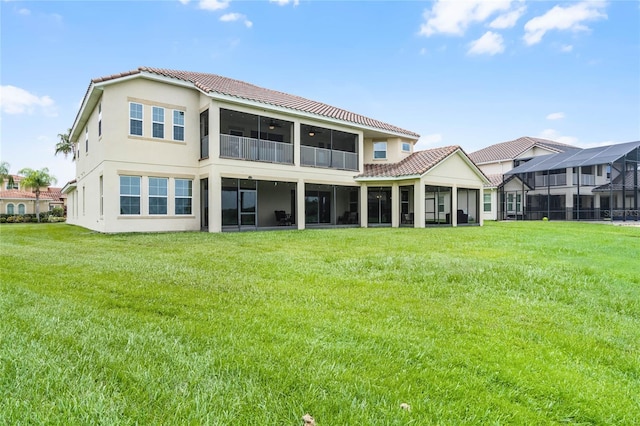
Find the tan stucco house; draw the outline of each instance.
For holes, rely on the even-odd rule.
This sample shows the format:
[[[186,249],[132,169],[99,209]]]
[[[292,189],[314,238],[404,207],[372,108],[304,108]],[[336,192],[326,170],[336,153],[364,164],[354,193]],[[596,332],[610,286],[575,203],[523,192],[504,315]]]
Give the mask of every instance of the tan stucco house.
[[[459,146],[413,151],[419,135],[411,131],[329,105],[212,74],[142,67],[135,70],[92,80],[73,125],[70,137],[76,147],[76,178],[62,189],[68,196],[67,222],[102,232],[177,231],[202,230],[212,232],[263,229],[300,229],[316,227],[361,226],[401,226],[422,227],[433,225],[481,224],[480,208],[483,186],[489,182]]]
[[[0,213],[8,215],[14,215],[35,214],[36,210],[36,195],[32,188],[26,188],[21,184],[22,176],[16,175],[12,175],[11,181],[5,180],[1,189],[0,187]],[[39,212],[47,212],[57,207],[64,208],[66,196],[62,194],[61,188],[53,187],[40,187],[39,204]]]
[[[523,219],[526,208],[526,193],[530,188],[515,176],[505,175],[511,170],[535,157],[553,154],[578,149],[577,147],[545,139],[524,136],[513,140],[494,144],[469,154],[469,156],[490,180],[490,184],[485,187],[483,203],[482,216],[486,220]]]
[[[491,181],[491,185],[485,188],[483,214],[485,219],[513,219],[538,220],[544,218],[559,220],[638,220],[640,216],[638,208],[640,193],[638,185],[640,170],[640,142],[631,142],[585,149],[539,138],[522,137],[518,139],[493,145],[470,154],[471,158]]]

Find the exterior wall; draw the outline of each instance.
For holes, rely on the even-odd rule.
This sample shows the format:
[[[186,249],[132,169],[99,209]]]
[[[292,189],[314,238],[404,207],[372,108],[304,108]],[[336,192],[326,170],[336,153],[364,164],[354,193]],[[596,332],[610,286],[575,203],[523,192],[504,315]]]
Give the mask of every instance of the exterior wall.
[[[497,188],[486,188],[485,186],[483,194],[488,194],[489,194],[491,201],[491,211],[484,211],[484,195],[483,198],[481,208],[481,213],[483,220],[498,220],[498,203],[499,201]]]
[[[7,214],[7,208],[9,204],[13,204],[14,208],[14,215],[20,214],[18,206],[22,203],[25,207],[25,214],[36,214],[36,203],[35,199],[0,199],[0,214]],[[50,210],[50,205],[52,204],[62,206],[59,202],[55,203],[50,200],[46,199],[40,199],[39,203],[40,207],[40,212],[46,212]]]
[[[503,174],[513,169],[513,160],[505,160],[507,161],[498,162],[483,164],[478,165],[478,167],[481,171],[487,175],[499,174]]]
[[[364,163],[368,164],[383,163],[397,163],[408,157],[413,151],[414,143],[415,142],[407,138],[387,138],[382,137],[378,138],[366,138],[364,142],[364,149],[363,154]],[[373,159],[373,146],[374,142],[387,142],[387,159]],[[402,143],[409,143],[411,147],[410,151],[402,151]]]
[[[200,179],[209,179],[209,232],[221,231],[221,178],[235,178],[296,183],[298,190],[298,215],[302,214],[304,205],[304,186],[309,183],[357,187],[354,176],[363,170],[365,143],[363,130],[357,128],[255,108],[241,104],[213,99],[195,90],[140,78],[136,78],[104,86],[101,97],[92,111],[88,111],[89,149],[85,149],[84,130],[76,131],[79,154],[76,164],[76,187],[68,195],[68,223],[103,232],[195,231],[201,228],[200,195]],[[294,122],[294,164],[280,164],[220,158],[220,112],[222,108]],[[358,139],[359,171],[350,171],[300,166],[300,127],[302,123],[356,134]],[[137,176],[141,178],[140,215],[120,215],[120,176]],[[168,215],[149,215],[148,177],[168,178]],[[192,180],[192,215],[173,215],[174,180],[178,178]],[[143,104],[143,136],[129,135],[129,102]],[[200,159],[200,113],[209,109],[209,157]],[[152,106],[165,107],[164,139],[152,138]],[[174,109],[185,112],[184,141],[172,141],[172,113]],[[102,135],[97,137],[98,107],[101,103],[102,114]],[[304,228],[304,216],[296,220],[298,228]],[[398,138],[395,146],[402,149]]]

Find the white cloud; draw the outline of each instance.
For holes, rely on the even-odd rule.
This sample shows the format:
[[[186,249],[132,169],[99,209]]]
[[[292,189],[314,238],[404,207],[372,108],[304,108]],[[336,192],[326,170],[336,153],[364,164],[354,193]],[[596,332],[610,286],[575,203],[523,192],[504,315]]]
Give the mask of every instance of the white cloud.
[[[26,113],[31,114],[39,107],[45,115],[56,116],[54,101],[48,96],[39,97],[23,89],[10,85],[0,86],[0,107],[1,111],[7,114],[22,114]]]
[[[288,3],[292,3],[294,6],[298,6],[299,4],[299,0],[269,0],[270,3],[275,3],[279,5],[280,6],[284,6],[290,4]]]
[[[419,33],[421,35],[430,36],[434,34],[440,33],[456,35],[463,35],[469,25],[474,22],[483,22],[495,13],[508,11],[513,0],[496,0],[492,1],[480,0],[468,0],[464,1],[452,0],[438,0],[430,11],[426,9],[423,15],[425,21],[421,26]]]
[[[493,55],[504,52],[503,37],[499,34],[495,33],[491,31],[487,31],[482,37],[470,43],[470,47],[467,53],[470,55],[479,55],[484,54]]]
[[[571,45],[562,45],[560,49],[563,52],[567,53],[572,51],[573,50],[573,46]]]
[[[494,19],[488,26],[495,29],[505,29],[514,27],[519,18],[525,13],[527,7],[523,6],[518,8],[507,13],[501,15]]]
[[[252,22],[247,19],[245,15],[238,13],[227,13],[229,14],[225,14],[220,17],[220,21],[225,22],[243,21],[245,25],[249,28],[251,28],[253,24]]]
[[[549,120],[559,120],[564,118],[565,116],[566,115],[562,112],[555,112],[557,113],[552,113],[546,116],[546,119]]]
[[[220,10],[227,8],[229,5],[230,0],[200,0],[199,2],[199,6],[198,6],[200,9],[213,11]]]
[[[551,140],[562,143],[572,145],[577,145],[578,141],[578,138],[570,136],[561,136],[556,130],[552,129],[544,129],[538,136],[538,137]]]
[[[606,19],[607,15],[602,10],[607,6],[606,2],[588,0],[568,7],[555,6],[543,15],[533,18],[525,24],[525,31],[524,40],[527,45],[531,45],[539,43],[547,32],[551,30],[562,30],[581,31],[589,29],[582,22],[602,19]]]
[[[31,14],[31,11],[29,9],[25,8],[22,8],[18,10],[18,14],[22,15],[27,16]]]

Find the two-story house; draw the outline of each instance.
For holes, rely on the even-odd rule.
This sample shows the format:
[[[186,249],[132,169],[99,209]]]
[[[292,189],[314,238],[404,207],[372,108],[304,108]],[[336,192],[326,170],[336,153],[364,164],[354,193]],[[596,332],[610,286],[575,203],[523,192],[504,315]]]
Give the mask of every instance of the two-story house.
[[[639,220],[640,185],[640,141],[631,142],[586,149],[570,150],[560,153],[535,158],[505,173],[506,178],[515,177],[527,188],[525,218],[534,220],[546,217],[550,219],[573,220],[599,220],[603,219],[624,220]]]
[[[12,181],[5,180],[1,189],[0,187],[0,213],[11,215],[35,214],[36,210],[36,196],[34,191],[30,188],[26,188],[21,184],[22,176],[16,175],[12,175]],[[47,212],[57,207],[64,208],[65,202],[65,197],[61,192],[61,188],[53,187],[45,187],[40,188],[39,203],[39,212]]]
[[[531,160],[535,157],[549,155],[574,150],[579,150],[579,148],[545,139],[529,137],[521,137],[514,140],[493,144],[468,155],[490,180],[490,184],[485,187],[483,198],[483,219],[488,220],[523,219],[525,215],[527,191],[531,189],[514,175],[505,175],[512,169]]]
[[[67,222],[102,232],[163,231],[184,231],[205,230],[211,232],[273,228],[297,228],[347,226],[425,226],[435,224],[481,223],[480,208],[483,185],[489,181],[458,146],[413,152],[419,135],[411,131],[319,102],[212,74],[142,67],[135,70],[91,80],[69,136],[76,146],[76,179],[65,186],[64,191],[68,196]]]

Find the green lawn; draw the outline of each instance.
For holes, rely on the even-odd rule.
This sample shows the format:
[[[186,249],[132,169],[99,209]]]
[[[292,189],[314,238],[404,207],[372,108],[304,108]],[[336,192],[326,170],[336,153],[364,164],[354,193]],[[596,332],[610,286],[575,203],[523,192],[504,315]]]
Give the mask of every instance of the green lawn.
[[[303,414],[311,413],[320,425],[527,424],[632,424],[640,420],[640,228],[581,223],[515,222],[473,227],[430,229],[349,229],[213,234],[202,233],[103,235],[65,224],[17,224],[0,226],[0,424],[156,424],[299,425]]]

